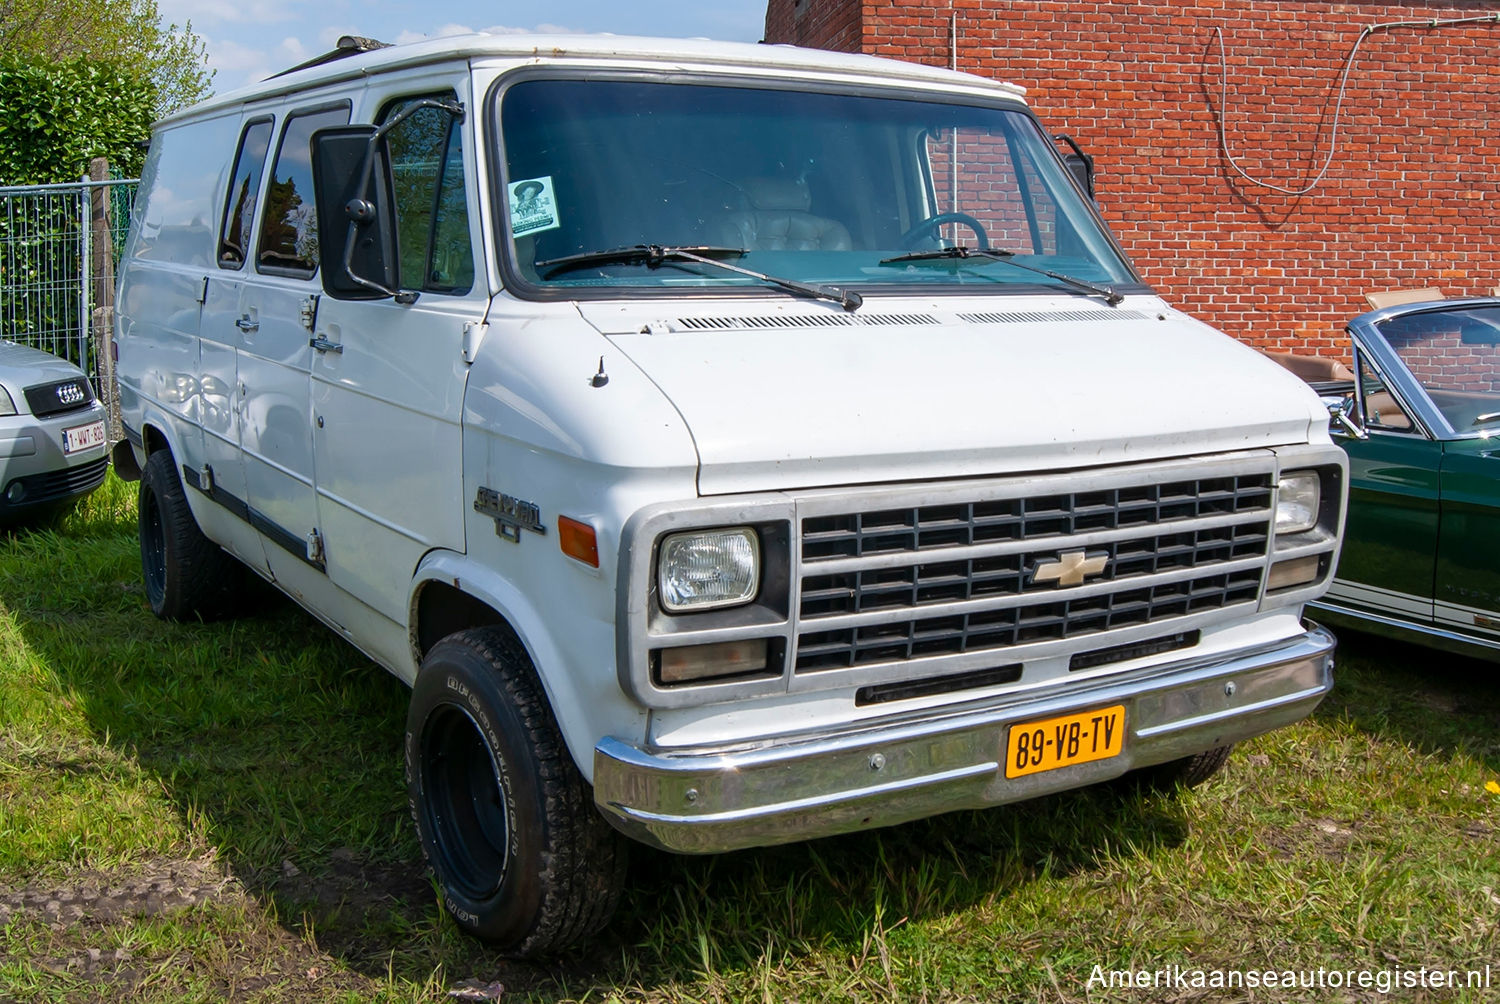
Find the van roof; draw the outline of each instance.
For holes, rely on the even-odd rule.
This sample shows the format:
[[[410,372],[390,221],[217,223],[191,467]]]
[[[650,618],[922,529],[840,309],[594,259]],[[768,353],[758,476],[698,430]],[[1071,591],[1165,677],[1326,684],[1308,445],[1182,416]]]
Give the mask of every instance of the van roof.
[[[216,96],[162,120],[168,122],[248,102],[407,67],[457,60],[518,59],[539,63],[570,59],[669,64],[673,67],[706,66],[782,69],[813,75],[852,76],[941,86],[947,89],[990,93],[1014,99],[1024,96],[1024,87],[942,68],[878,57],[825,51],[780,44],[763,44],[592,34],[513,34],[493,35],[480,33],[431,39],[409,44],[385,46],[335,56],[338,50],[254,84]]]

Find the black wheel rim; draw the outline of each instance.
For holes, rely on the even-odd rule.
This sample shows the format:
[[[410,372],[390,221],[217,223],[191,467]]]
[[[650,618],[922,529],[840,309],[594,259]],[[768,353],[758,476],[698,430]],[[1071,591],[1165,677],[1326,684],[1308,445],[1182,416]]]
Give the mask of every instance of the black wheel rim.
[[[422,740],[423,812],[431,838],[435,868],[459,892],[472,900],[482,900],[495,894],[504,878],[508,855],[509,824],[495,758],[477,724],[465,708],[450,706],[439,709],[428,720]]]
[[[148,599],[154,608],[160,608],[165,593],[166,573],[166,541],[163,520],[158,500],[153,491],[145,489],[140,500],[140,529],[142,565]]]

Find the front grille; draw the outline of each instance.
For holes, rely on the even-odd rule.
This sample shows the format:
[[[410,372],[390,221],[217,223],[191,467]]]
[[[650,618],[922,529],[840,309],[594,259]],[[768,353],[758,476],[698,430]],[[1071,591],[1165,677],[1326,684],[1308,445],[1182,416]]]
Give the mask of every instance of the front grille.
[[[1269,472],[1118,486],[1080,492],[1012,497],[811,517],[803,519],[797,672],[807,672],[1069,639],[1257,601],[1270,534],[1272,483]],[[1036,576],[1039,569],[1058,572],[1065,554],[1103,568],[1088,578],[1062,585]]]
[[[41,418],[87,408],[95,398],[86,378],[80,377],[53,383],[25,388],[24,395],[32,415]]]

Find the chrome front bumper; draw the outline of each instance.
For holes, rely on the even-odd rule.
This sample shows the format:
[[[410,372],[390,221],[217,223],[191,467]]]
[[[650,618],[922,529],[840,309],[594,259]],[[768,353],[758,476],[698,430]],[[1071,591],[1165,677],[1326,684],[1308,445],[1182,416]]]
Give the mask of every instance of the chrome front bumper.
[[[1335,638],[1324,629],[1312,625],[1303,636],[1267,647],[1162,668],[1150,675],[995,701],[982,706],[838,735],[775,741],[752,749],[653,752],[607,737],[595,749],[595,800],[619,830],[649,845],[681,853],[713,853],[803,840],[894,824],[955,810],[1003,804],[1099,782],[1138,767],[1166,762],[1273,730],[1307,717],[1331,688]],[[1119,704],[1126,706],[1126,740],[1119,756],[1007,780],[1003,760],[1009,726]]]

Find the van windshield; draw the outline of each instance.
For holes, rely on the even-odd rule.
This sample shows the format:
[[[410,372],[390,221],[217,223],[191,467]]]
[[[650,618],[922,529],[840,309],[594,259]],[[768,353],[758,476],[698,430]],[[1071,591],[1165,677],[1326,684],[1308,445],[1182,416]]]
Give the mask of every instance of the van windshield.
[[[506,177],[501,230],[509,235],[516,271],[532,286],[580,292],[600,287],[717,288],[769,285],[742,270],[819,285],[1081,292],[1076,285],[980,256],[903,255],[957,245],[1008,252],[1005,259],[1096,284],[1134,284],[1139,281],[1102,229],[1034,119],[1018,106],[958,104],[881,96],[629,79],[583,80],[541,78],[508,86],[498,107]],[[597,254],[637,246],[688,248],[742,268],[737,271],[679,255]]]

